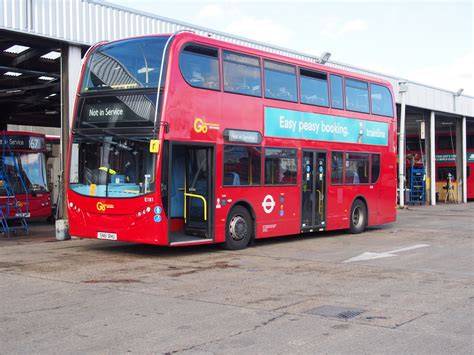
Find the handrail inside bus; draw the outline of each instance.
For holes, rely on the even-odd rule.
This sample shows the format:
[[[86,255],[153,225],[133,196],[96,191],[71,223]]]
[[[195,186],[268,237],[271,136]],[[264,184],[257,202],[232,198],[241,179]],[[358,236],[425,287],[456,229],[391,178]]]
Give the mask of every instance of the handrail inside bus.
[[[186,200],[186,197],[191,197],[198,198],[202,200],[204,205],[204,221],[207,221],[207,202],[204,196],[195,194],[187,193],[185,190],[184,192],[184,196]],[[184,211],[184,217],[186,221],[186,208]]]
[[[320,190],[316,190],[316,191],[318,194],[318,211],[320,215],[322,212],[322,200],[323,202],[322,197],[322,192]]]

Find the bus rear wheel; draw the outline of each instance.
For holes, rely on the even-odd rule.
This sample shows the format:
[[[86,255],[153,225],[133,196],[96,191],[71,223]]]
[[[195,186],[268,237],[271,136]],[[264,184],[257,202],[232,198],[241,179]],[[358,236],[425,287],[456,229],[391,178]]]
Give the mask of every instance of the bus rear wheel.
[[[233,250],[237,250],[246,248],[252,236],[253,230],[252,220],[250,214],[247,209],[242,206],[235,206],[230,212],[227,219],[226,228],[226,240],[223,246],[226,249]]]
[[[350,225],[349,232],[352,234],[358,234],[364,231],[367,223],[367,209],[365,204],[358,198],[353,204],[351,209],[350,218]]]

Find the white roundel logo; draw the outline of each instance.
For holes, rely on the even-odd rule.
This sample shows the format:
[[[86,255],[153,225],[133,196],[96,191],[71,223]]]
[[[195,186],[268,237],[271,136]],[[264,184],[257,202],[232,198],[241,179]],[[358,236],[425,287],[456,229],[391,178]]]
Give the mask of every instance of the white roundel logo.
[[[268,214],[272,212],[275,206],[275,202],[272,196],[270,195],[266,195],[262,203],[262,206],[265,212],[266,213]]]

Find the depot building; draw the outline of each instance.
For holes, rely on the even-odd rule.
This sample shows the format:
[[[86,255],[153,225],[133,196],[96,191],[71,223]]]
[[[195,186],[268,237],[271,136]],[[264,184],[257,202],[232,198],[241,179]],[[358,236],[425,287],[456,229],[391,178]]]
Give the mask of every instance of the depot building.
[[[62,205],[60,186],[65,164],[73,107],[82,59],[91,45],[98,42],[148,34],[171,33],[189,29],[197,34],[300,59],[384,79],[391,83],[396,94],[399,140],[399,204],[415,203],[432,205],[447,199],[445,185],[448,178],[453,180],[454,192],[449,198],[454,202],[462,203],[474,197],[474,176],[469,167],[474,166],[474,97],[465,95],[461,88],[455,92],[426,85],[395,76],[380,73],[329,60],[328,55],[317,57],[220,32],[93,0],[57,0],[43,1],[21,0],[11,1],[0,1],[3,10],[0,17],[0,124],[3,131],[36,132],[59,138],[50,142],[47,169],[49,188],[52,192],[52,201]]]

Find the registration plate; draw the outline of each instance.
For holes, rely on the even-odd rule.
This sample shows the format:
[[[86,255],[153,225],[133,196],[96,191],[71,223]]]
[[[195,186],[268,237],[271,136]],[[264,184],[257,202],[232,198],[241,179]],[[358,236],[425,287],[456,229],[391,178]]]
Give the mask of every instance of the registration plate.
[[[117,240],[117,234],[115,233],[102,232],[98,232],[97,234],[97,238],[99,239],[112,240]]]

